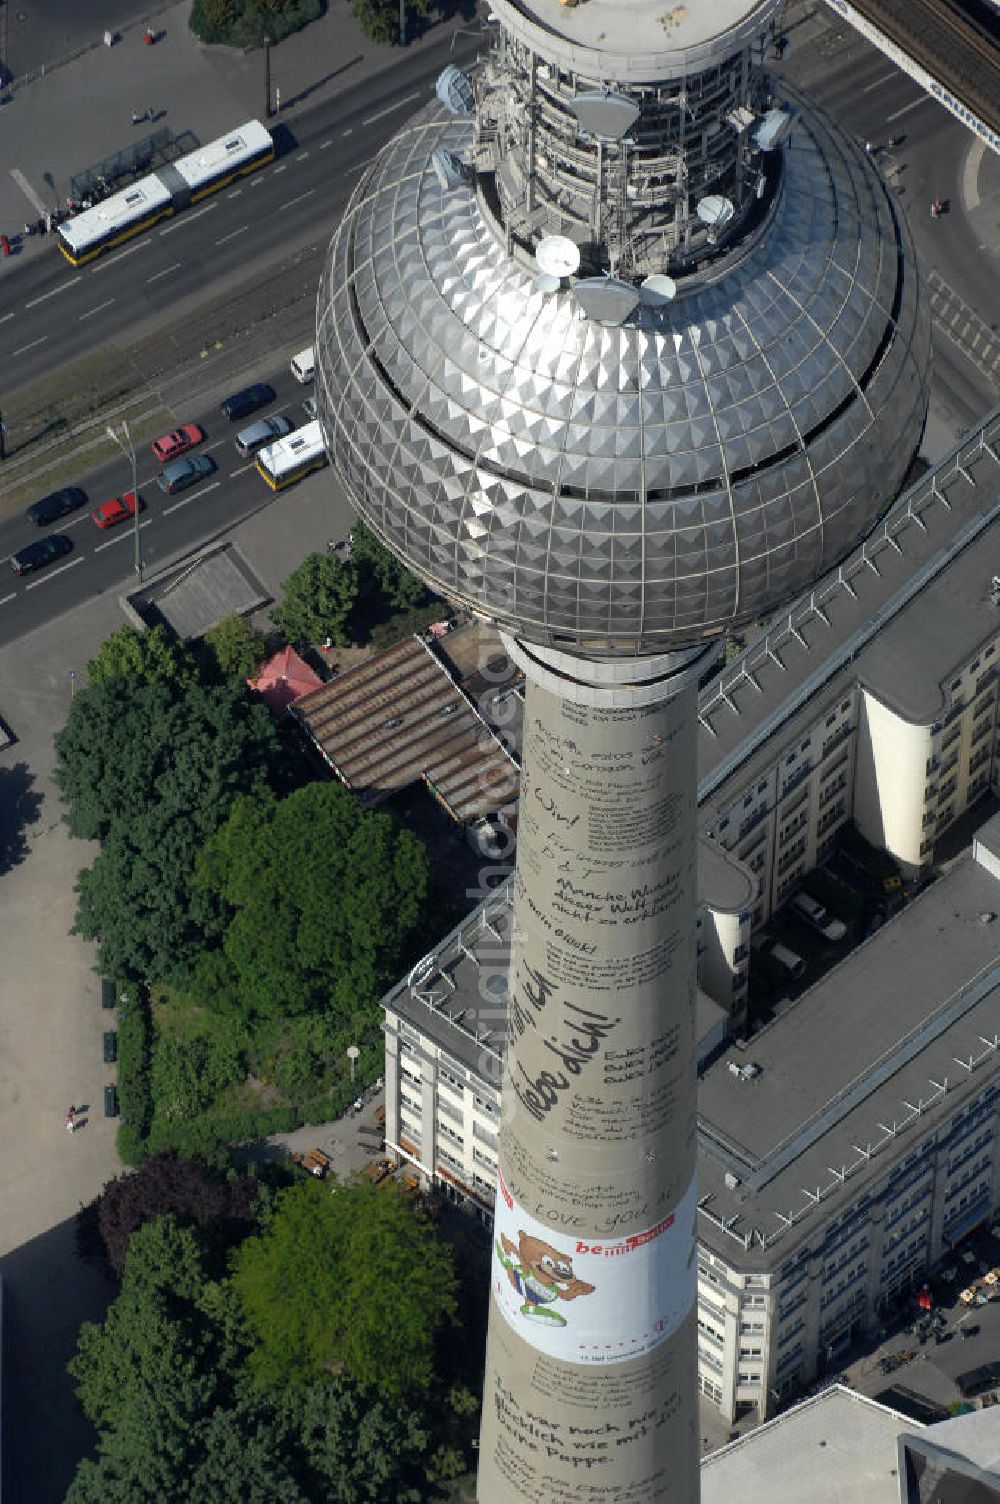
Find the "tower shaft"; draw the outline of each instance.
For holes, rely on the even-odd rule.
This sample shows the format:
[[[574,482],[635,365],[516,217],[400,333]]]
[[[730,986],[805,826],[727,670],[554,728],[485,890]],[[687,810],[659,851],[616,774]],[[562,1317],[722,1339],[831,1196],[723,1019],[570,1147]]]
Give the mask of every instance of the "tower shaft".
[[[623,689],[560,687],[529,658],[513,937],[479,1482],[481,1504],[654,1504],[689,1504],[697,1498],[694,1221],[695,1217],[695,683],[649,692],[646,703],[622,704]]]

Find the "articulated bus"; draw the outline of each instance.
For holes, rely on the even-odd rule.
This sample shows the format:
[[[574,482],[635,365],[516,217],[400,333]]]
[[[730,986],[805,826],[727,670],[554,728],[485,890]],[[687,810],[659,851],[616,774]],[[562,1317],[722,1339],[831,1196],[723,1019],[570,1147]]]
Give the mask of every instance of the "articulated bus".
[[[191,205],[273,159],[275,151],[271,134],[259,121],[250,121],[226,135],[173,162],[169,163],[60,225],[57,231],[59,249],[74,266],[82,265],[160,221]]]
[[[320,422],[316,419],[259,452],[256,462],[258,470],[274,491],[282,490],[310,472],[325,465],[327,458]]]

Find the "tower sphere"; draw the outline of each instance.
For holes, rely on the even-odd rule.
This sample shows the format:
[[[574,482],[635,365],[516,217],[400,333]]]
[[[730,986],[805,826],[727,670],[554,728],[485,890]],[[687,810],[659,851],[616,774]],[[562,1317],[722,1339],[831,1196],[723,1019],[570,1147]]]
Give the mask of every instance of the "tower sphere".
[[[358,185],[332,243],[319,290],[316,389],[327,444],[354,503],[378,536],[436,591],[532,643],[597,658],[671,652],[772,612],[833,566],[864,535],[898,490],[919,443],[926,412],[930,333],[909,232],[895,201],[865,152],[818,110],[788,91],[778,99],[763,64],[775,4],[735,0],[672,6],[592,0],[568,9],[551,0],[494,0],[494,46],[475,82],[475,112],[451,114],[442,102],[427,107],[386,145]],[[579,270],[558,280],[534,259],[540,241],[555,234],[579,248]]]

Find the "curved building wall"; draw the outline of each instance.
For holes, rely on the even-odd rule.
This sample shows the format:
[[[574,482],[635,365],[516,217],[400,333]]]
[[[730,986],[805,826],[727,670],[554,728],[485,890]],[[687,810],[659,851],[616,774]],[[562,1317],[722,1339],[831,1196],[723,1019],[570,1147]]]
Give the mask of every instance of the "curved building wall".
[[[473,124],[429,110],[389,143],[357,189],[333,240],[317,304],[317,391],[330,452],[353,499],[379,536],[436,590],[533,642],[599,655],[648,653],[681,646],[766,614],[833,566],[893,498],[918,444],[926,412],[929,331],[908,230],[882,180],[857,146],[821,116],[800,106],[799,123],[785,148],[781,187],[764,228],[707,275],[686,279],[674,304],[640,308],[619,328],[584,317],[570,287],[547,296],[536,290],[530,267],[507,253],[470,182],[443,189],[430,159],[436,147],[469,154]]]

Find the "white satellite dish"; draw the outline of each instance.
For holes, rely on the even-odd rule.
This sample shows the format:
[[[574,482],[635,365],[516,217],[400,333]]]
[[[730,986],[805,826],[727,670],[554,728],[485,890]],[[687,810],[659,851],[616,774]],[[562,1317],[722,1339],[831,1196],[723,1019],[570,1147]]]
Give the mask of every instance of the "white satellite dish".
[[[713,194],[700,199],[696,206],[696,212],[698,217],[706,226],[720,230],[733,218],[735,211],[734,205],[728,197]]]
[[[566,236],[558,235],[549,235],[541,240],[535,250],[535,260],[541,272],[560,279],[572,275],[579,269],[581,258],[580,248]]]
[[[653,274],[645,279],[639,287],[640,301],[647,306],[661,306],[673,300],[676,295],[677,287],[674,279],[664,274]]]
[[[560,286],[560,277],[547,272],[541,272],[534,278],[533,287],[536,292],[547,295],[558,291]]]

